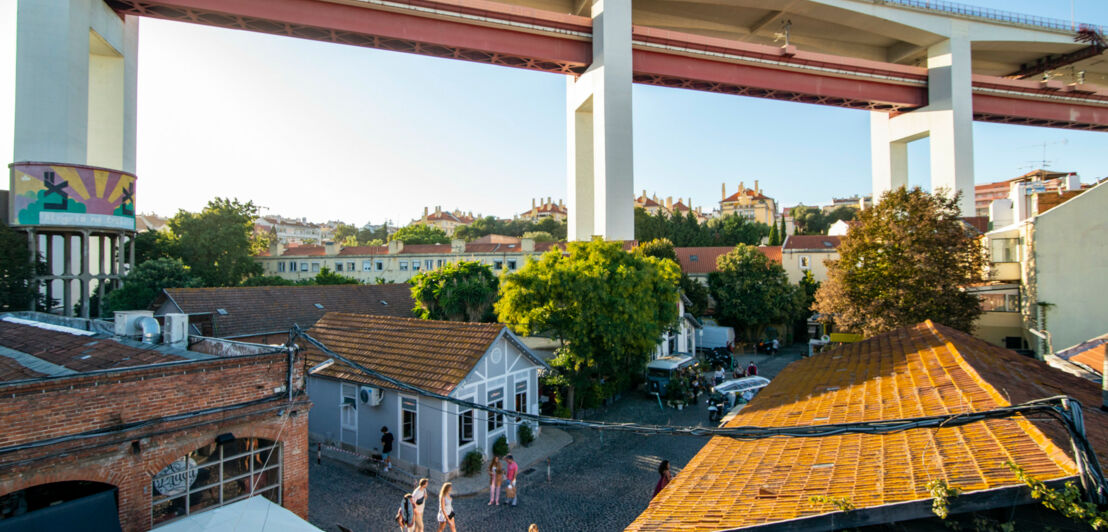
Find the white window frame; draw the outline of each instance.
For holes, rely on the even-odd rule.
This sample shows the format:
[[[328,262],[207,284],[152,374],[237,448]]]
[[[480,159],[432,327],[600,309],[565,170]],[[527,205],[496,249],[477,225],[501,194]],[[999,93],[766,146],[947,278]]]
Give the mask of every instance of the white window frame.
[[[363,265],[362,271],[365,272],[373,271],[373,265],[372,261],[368,260],[363,260],[362,263],[362,267]]]
[[[811,268],[811,263],[810,256],[806,255],[803,255],[798,258],[799,269],[802,271],[809,271]]]
[[[374,266],[375,264],[375,271],[383,271],[384,269],[384,261],[382,260],[376,260]]]
[[[397,440],[399,443],[415,449],[418,451],[420,438],[419,435],[419,401],[417,396],[398,395],[398,401],[397,405],[398,411],[398,420],[397,424],[398,428],[397,434],[401,436]],[[413,438],[415,443],[409,442],[405,440],[404,431],[404,412],[406,411],[404,405],[404,399],[409,399],[415,402],[415,421],[413,427]]]
[[[301,262],[300,265],[300,271],[303,272],[307,272],[310,265],[306,262]]]
[[[320,262],[312,262],[311,265],[311,269],[312,273],[317,273],[321,270],[321,266]]]
[[[408,261],[406,260],[400,260],[398,263],[398,267],[399,271],[408,271]]]
[[[499,435],[506,432],[506,420],[502,414],[496,414],[488,411],[485,423],[486,438],[491,446],[495,442],[494,435]],[[497,408],[505,410],[507,391],[505,384],[502,380],[500,385],[496,386],[486,385],[486,398],[485,405],[491,408]],[[498,387],[501,392],[501,398],[497,401],[488,401],[488,393],[497,389]],[[490,430],[489,426],[490,423],[496,424],[496,420],[499,416],[499,424]],[[498,401],[501,406],[494,406]]]
[[[475,446],[477,439],[477,419],[473,408],[466,406],[458,405],[456,442],[459,453],[459,458],[462,454],[462,450],[465,449]],[[471,422],[471,439],[464,443],[461,440],[462,415],[468,412],[470,414]],[[460,399],[463,401],[475,402],[475,397],[472,396]]]
[[[354,431],[356,433],[358,429],[358,414],[357,416],[358,388],[356,385],[347,383],[340,383],[340,399],[339,403],[340,413],[340,428]],[[353,423],[347,423],[346,414],[348,409],[353,412]],[[349,398],[353,400],[352,406],[345,400]]]

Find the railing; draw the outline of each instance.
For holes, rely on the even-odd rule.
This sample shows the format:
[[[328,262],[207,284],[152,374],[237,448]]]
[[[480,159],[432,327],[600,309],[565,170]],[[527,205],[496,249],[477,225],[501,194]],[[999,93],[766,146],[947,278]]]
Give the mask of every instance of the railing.
[[[1106,29],[1102,26],[1045,17],[1041,17],[1001,10],[986,8],[942,0],[871,0],[875,3],[895,5],[993,20],[1065,31],[1077,31],[1081,29],[1091,29],[1103,35]]]

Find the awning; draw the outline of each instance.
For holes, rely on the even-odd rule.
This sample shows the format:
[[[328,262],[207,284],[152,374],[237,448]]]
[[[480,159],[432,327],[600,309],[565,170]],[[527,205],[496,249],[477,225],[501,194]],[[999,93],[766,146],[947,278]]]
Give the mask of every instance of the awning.
[[[324,532],[291,512],[261,496],[255,496],[247,499],[214,509],[201,512],[156,528],[157,532],[206,532],[210,531],[259,532]]]

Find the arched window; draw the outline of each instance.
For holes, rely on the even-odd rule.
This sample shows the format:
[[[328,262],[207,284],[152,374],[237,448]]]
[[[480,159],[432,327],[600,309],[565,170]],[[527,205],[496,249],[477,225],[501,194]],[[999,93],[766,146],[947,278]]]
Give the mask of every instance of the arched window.
[[[0,531],[64,529],[81,522],[83,530],[120,530],[117,506],[118,493],[114,485],[97,482],[78,480],[37,485],[0,496]]]
[[[281,449],[279,443],[259,438],[235,438],[225,434],[213,442],[173,461],[154,476],[152,483],[152,524],[157,525],[204,510],[232,503],[254,495],[261,495],[281,505]]]

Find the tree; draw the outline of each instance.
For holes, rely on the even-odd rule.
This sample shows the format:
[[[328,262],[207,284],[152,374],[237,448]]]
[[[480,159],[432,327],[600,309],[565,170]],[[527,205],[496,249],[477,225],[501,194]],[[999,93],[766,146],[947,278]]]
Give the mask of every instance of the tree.
[[[363,284],[359,280],[352,277],[345,276],[334,272],[329,268],[324,266],[318,274],[312,278],[312,284],[319,285],[336,285]]]
[[[523,234],[521,238],[530,239],[536,242],[555,242],[555,237],[551,233],[543,231],[530,231]]]
[[[768,240],[768,245],[772,246],[776,246],[781,245],[781,240],[776,221],[771,226],[769,235]]]
[[[490,266],[477,261],[460,261],[444,265],[438,269],[426,271],[415,276],[409,281],[412,286],[412,296],[416,303],[414,312],[423,319],[468,322],[496,322],[493,308],[497,298],[499,283]]]
[[[188,287],[200,286],[201,282],[191,273],[189,268],[180,259],[160,258],[147,261],[138,265],[123,278],[123,286],[110,292],[107,297],[107,305],[109,312],[123,310],[145,310],[165,288]]]
[[[673,243],[669,239],[661,238],[638,244],[635,249],[644,255],[661,259],[666,259],[677,262],[677,257]]]
[[[702,316],[706,313],[708,306],[709,294],[709,290],[707,286],[683,273],[682,274],[679,283],[680,289],[684,293],[690,304],[686,306],[686,311],[697,317]]]
[[[711,220],[705,224],[711,235],[711,241],[707,244],[698,244],[696,245],[732,246],[743,244],[757,246],[769,235],[770,229],[768,225],[758,222],[751,221],[738,215],[730,215],[724,217]]]
[[[394,234],[389,236],[389,241],[397,240],[409,244],[449,244],[450,240],[442,229],[430,225],[416,224],[412,224],[399,229]]]
[[[375,229],[370,228],[371,224],[368,224],[357,232],[357,240],[360,245],[381,245],[388,240],[389,234],[389,227],[387,221]],[[376,241],[382,244],[371,243]]]
[[[854,220],[859,210],[855,207],[847,205],[841,205],[827,213],[826,220],[828,228],[833,224],[839,220],[848,221]]]
[[[293,281],[276,275],[266,276],[258,275],[260,276],[255,276],[249,277],[242,282],[241,286],[253,287],[260,286],[291,286],[297,284]]]
[[[140,264],[149,260],[160,258],[171,258],[173,242],[173,238],[172,234],[161,231],[146,231],[137,234],[135,238],[135,258],[136,264]]]
[[[503,278],[496,310],[501,320],[519,334],[545,334],[560,341],[562,346],[552,362],[570,389],[568,401],[571,408],[596,405],[603,399],[628,386],[643,369],[662,334],[677,323],[677,307],[679,270],[674,262],[623,251],[620,243],[596,240],[589,242],[569,242],[565,251],[556,248],[542,255],[538,260],[528,259],[523,268]]]
[[[818,207],[813,207],[801,205],[791,209],[791,215],[794,221],[796,228],[796,234],[809,235],[825,234],[829,226],[829,222]]]
[[[982,280],[986,260],[980,244],[959,220],[958,195],[950,196],[944,193],[930,194],[916,187],[911,190],[901,187],[885,193],[874,207],[860,212],[857,223],[841,241],[838,260],[828,262],[828,278],[816,292],[816,309],[822,314],[830,316],[838,328],[871,335],[930,319],[968,333],[981,312],[979,299],[964,288]]]
[[[38,261],[33,261],[27,236],[9,227],[4,220],[0,220],[0,311],[9,311],[32,310],[32,306],[39,297],[38,284],[34,281]]]
[[[789,321],[793,315],[795,302],[794,288],[789,282],[782,266],[771,261],[754,246],[740,244],[731,251],[717,259],[718,272],[709,274],[709,287],[711,295],[717,302],[716,313],[721,323],[734,327],[746,340],[755,341],[759,339],[765,327],[772,323]]]
[[[235,199],[223,199],[216,197],[198,215],[181,210],[168,223],[174,236],[169,248],[171,256],[179,257],[203,286],[236,286],[249,276],[261,274],[263,270],[261,265],[253,259],[254,253],[269,246],[254,235],[254,224],[259,209],[251,202],[242,203]]]
[[[354,243],[353,245],[357,245],[359,229],[351,225],[343,223],[338,223],[333,231],[332,240],[336,242],[344,243],[352,238]]]

